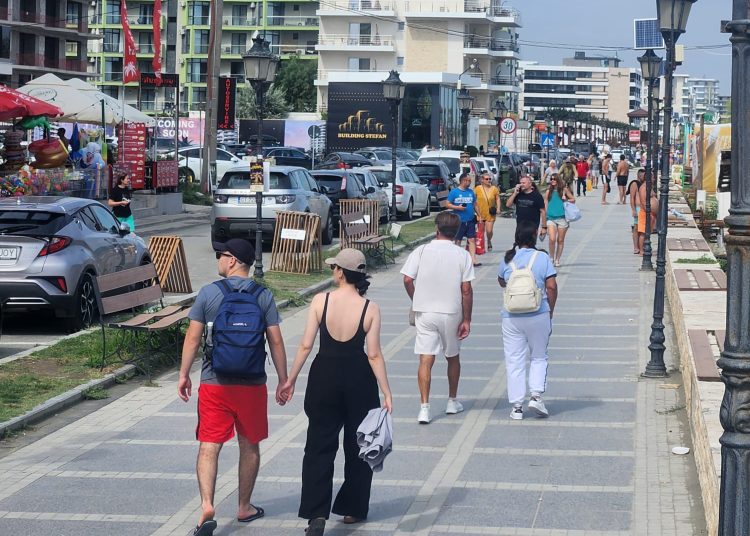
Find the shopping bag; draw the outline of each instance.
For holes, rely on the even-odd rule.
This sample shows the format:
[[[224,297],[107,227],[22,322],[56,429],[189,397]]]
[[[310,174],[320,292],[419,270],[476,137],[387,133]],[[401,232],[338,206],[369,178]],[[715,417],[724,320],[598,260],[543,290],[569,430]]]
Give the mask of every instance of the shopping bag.
[[[580,209],[573,203],[566,201],[564,204],[565,217],[566,221],[570,222],[574,222],[580,220],[582,216]]]
[[[484,222],[480,222],[476,224],[476,236],[475,240],[476,250],[476,255],[483,255],[485,252],[485,239],[484,234],[485,230],[485,226]]]
[[[586,191],[592,191],[593,186],[592,181],[589,177],[587,180],[586,178]]]

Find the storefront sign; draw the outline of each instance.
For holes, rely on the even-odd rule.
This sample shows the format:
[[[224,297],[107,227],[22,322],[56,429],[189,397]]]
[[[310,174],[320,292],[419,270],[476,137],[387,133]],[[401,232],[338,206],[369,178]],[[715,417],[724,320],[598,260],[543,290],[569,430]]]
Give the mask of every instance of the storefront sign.
[[[123,123],[118,130],[118,158],[117,171],[129,173],[131,177],[131,187],[134,189],[143,189],[145,185],[146,132],[146,125],[142,123]]]
[[[174,160],[166,160],[162,161],[157,161],[153,163],[154,188],[176,188],[178,184],[178,162]]]
[[[235,128],[235,114],[236,92],[236,78],[230,77],[219,77],[218,105],[217,122],[217,130],[228,130],[233,131]]]
[[[162,87],[175,88],[179,87],[179,74],[170,74],[162,73],[160,78],[152,74],[143,74],[142,72],[140,79],[140,86],[143,88],[149,88]]]
[[[634,143],[639,143],[641,140],[641,134],[640,130],[629,130],[629,142]]]

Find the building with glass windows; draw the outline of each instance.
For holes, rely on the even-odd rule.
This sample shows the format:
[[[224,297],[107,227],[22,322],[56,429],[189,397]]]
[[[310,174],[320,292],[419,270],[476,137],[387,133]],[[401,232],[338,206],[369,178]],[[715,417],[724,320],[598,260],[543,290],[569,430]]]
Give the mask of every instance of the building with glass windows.
[[[11,87],[20,87],[33,78],[46,73],[52,73],[62,78],[79,77],[86,77],[88,73],[87,53],[90,42],[98,37],[91,32],[86,14],[89,6],[89,1],[59,0],[54,1],[34,0],[0,0],[0,82]]]
[[[260,33],[270,44],[270,49],[284,60],[294,56],[311,61],[317,61],[316,45],[318,34],[317,0],[255,0],[224,0],[221,21],[222,30],[220,75],[237,77],[239,85],[245,83],[242,56],[250,47],[252,38]],[[163,2],[162,39],[163,72],[177,72],[180,76],[180,105],[182,113],[205,109],[207,86],[210,21],[210,2],[206,0],[171,0]],[[118,99],[122,97],[131,105],[138,101],[138,84],[133,83],[123,87],[122,69],[124,42],[120,17],[120,0],[98,0],[92,8],[92,27],[102,34],[101,46],[90,52],[90,61],[99,79],[98,83],[104,92]],[[138,66],[141,73],[153,73],[153,0],[129,0],[127,4],[129,21],[138,51]],[[141,90],[141,109],[145,111],[161,112],[171,99],[163,96],[154,89],[145,89]],[[173,30],[167,16],[168,4],[177,3],[176,22]],[[167,60],[170,51],[168,41],[175,42],[172,65]],[[168,39],[174,31],[177,37]]]
[[[320,35],[316,49],[319,54],[318,75],[316,81],[319,111],[329,116],[328,132],[329,142],[338,123],[330,119],[331,114],[350,116],[361,110],[363,103],[355,100],[346,101],[339,99],[339,92],[355,94],[361,90],[374,95],[374,88],[387,78],[390,70],[397,70],[406,86],[398,143],[418,149],[427,144],[449,148],[460,144],[461,124],[456,99],[459,78],[463,87],[468,88],[474,98],[468,140],[470,144],[487,146],[490,139],[496,138],[497,124],[492,113],[494,102],[500,100],[513,113],[517,112],[520,87],[517,69],[519,56],[518,30],[521,26],[521,14],[501,0],[428,0],[410,1],[384,0],[326,0],[317,11],[320,21]],[[391,129],[388,115],[385,125]],[[330,94],[335,86],[336,95]]]

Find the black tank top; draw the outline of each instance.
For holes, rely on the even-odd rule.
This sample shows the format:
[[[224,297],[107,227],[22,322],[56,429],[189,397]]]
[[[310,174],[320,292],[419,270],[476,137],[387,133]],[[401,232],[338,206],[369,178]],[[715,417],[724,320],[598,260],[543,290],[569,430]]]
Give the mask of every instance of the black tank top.
[[[329,293],[326,293],[325,303],[320,325],[320,345],[319,354],[334,357],[350,357],[357,354],[365,354],[364,350],[364,346],[366,334],[364,327],[364,321],[366,313],[370,300],[366,300],[361,316],[357,331],[352,338],[346,341],[339,341],[333,338],[328,330],[326,321]]]

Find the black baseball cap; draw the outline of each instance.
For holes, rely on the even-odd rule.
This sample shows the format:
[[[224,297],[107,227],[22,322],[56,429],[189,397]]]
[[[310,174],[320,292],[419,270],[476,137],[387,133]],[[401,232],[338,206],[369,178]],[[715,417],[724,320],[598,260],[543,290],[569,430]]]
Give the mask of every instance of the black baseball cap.
[[[212,242],[213,249],[217,252],[225,252],[229,253],[242,263],[248,265],[252,265],[255,258],[255,250],[252,244],[247,240],[239,238],[233,238],[223,242]]]

